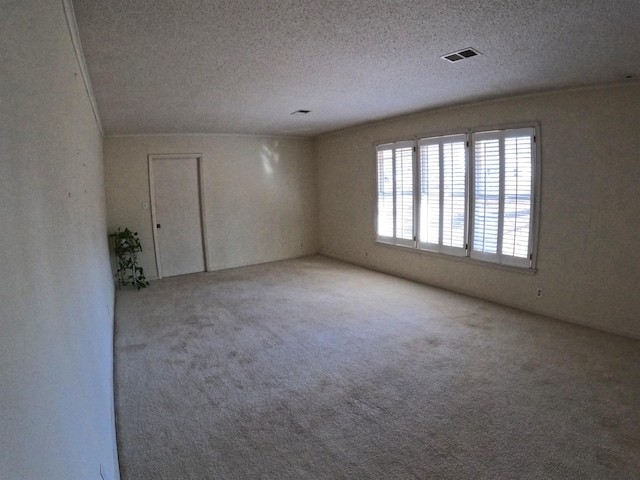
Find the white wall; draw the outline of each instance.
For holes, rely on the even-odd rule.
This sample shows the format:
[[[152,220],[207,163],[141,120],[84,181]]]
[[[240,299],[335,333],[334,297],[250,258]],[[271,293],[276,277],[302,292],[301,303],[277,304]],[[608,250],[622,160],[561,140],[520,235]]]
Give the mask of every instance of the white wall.
[[[109,231],[114,231],[119,227],[127,227],[138,232],[143,246],[141,264],[148,279],[157,277],[151,218],[151,210],[143,210],[142,203],[150,201],[148,170],[148,154],[199,153],[203,155],[204,197],[210,265],[213,270],[279,260],[315,253],[317,249],[315,166],[313,160],[313,143],[311,139],[297,138],[220,135],[176,135],[172,136],[118,136],[105,138],[105,172]]]
[[[584,89],[508,99],[429,112],[368,125],[324,136],[318,139],[317,148],[321,253],[354,263],[509,305],[609,331],[640,337],[640,116],[640,86],[636,83],[605,88]],[[538,120],[541,124],[542,156],[541,213],[537,273],[530,275],[428,253],[419,254],[374,243],[375,184],[376,180],[374,142],[405,139],[418,135],[454,133],[473,127],[490,126]],[[543,298],[535,299],[536,287],[543,287]]]
[[[107,248],[101,138],[79,70],[65,18],[62,1],[0,1],[0,187],[0,479],[100,480],[99,471],[101,463],[106,480],[118,479],[114,442],[112,363],[113,288]]]

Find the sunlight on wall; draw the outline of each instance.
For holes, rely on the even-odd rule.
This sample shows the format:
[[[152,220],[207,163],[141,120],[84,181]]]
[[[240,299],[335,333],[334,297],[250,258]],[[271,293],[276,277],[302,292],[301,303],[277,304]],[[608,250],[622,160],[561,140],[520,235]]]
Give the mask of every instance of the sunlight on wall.
[[[280,160],[280,155],[278,151],[279,141],[275,141],[273,144],[273,147],[269,145],[262,145],[260,154],[262,161],[264,170],[268,176],[272,176],[274,172],[274,167]]]

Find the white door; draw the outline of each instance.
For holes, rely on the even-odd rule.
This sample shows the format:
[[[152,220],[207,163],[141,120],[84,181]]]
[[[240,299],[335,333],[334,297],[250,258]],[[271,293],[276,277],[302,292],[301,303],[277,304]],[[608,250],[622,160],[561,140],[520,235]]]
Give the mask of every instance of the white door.
[[[205,254],[203,242],[203,231],[200,186],[200,160],[199,156],[181,157],[173,157],[162,155],[150,155],[149,166],[151,182],[153,226],[159,278],[205,271]]]

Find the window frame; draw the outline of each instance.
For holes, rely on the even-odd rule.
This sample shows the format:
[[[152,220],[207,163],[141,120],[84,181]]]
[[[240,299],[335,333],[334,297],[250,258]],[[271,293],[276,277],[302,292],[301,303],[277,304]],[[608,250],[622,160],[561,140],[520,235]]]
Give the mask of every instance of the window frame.
[[[537,178],[536,171],[536,159],[537,155],[536,148],[536,129],[531,126],[523,127],[483,130],[476,130],[470,133],[469,139],[470,143],[469,150],[470,159],[469,166],[469,175],[471,187],[469,191],[469,213],[468,254],[470,258],[486,262],[522,268],[533,268],[532,264],[535,241],[533,236],[535,219],[537,218],[537,211],[534,207],[537,198],[536,189]],[[506,159],[505,146],[507,138],[516,138],[518,134],[531,133],[531,143],[530,148],[531,158],[530,217],[528,227],[528,251],[526,257],[505,254],[502,250],[504,235],[504,226],[506,215],[505,205],[506,201]],[[497,229],[496,253],[489,253],[475,249],[475,223],[474,219],[477,196],[475,194],[477,188],[476,181],[477,164],[476,159],[476,144],[479,138],[496,139],[498,143],[499,181],[498,190],[499,213]]]
[[[523,122],[513,124],[476,127],[452,132],[406,137],[401,140],[374,143],[376,155],[376,172],[375,176],[376,186],[374,233],[375,242],[392,247],[403,247],[410,251],[421,254],[443,256],[460,261],[502,268],[527,273],[536,273],[539,236],[541,177],[541,160],[540,122]],[[473,250],[475,194],[475,140],[478,134],[490,132],[502,132],[522,130],[532,131],[531,158],[530,214],[529,229],[528,258],[505,255],[496,256],[472,254]],[[458,136],[466,138],[465,145],[466,176],[465,183],[465,249],[452,249],[442,245],[424,242],[420,237],[421,206],[421,175],[420,142],[438,139],[454,138]],[[391,237],[378,235],[379,202],[378,193],[378,152],[381,147],[398,144],[413,145],[413,177],[414,181],[413,200],[414,212],[413,219],[413,241],[400,242]],[[500,203],[504,201],[501,190]],[[440,231],[439,242],[443,238]],[[500,172],[501,177],[504,178],[504,172]]]

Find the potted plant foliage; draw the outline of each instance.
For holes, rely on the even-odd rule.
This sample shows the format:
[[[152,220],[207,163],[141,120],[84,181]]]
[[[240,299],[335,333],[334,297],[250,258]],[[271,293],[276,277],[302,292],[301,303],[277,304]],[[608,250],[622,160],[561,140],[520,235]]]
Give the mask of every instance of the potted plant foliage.
[[[145,288],[149,283],[143,273],[143,268],[138,265],[137,260],[137,253],[142,251],[141,243],[137,232],[133,232],[127,228],[123,230],[119,227],[117,232],[110,234],[109,237],[114,239],[114,249],[116,260],[117,268],[115,276],[119,287],[131,285],[137,289]]]

